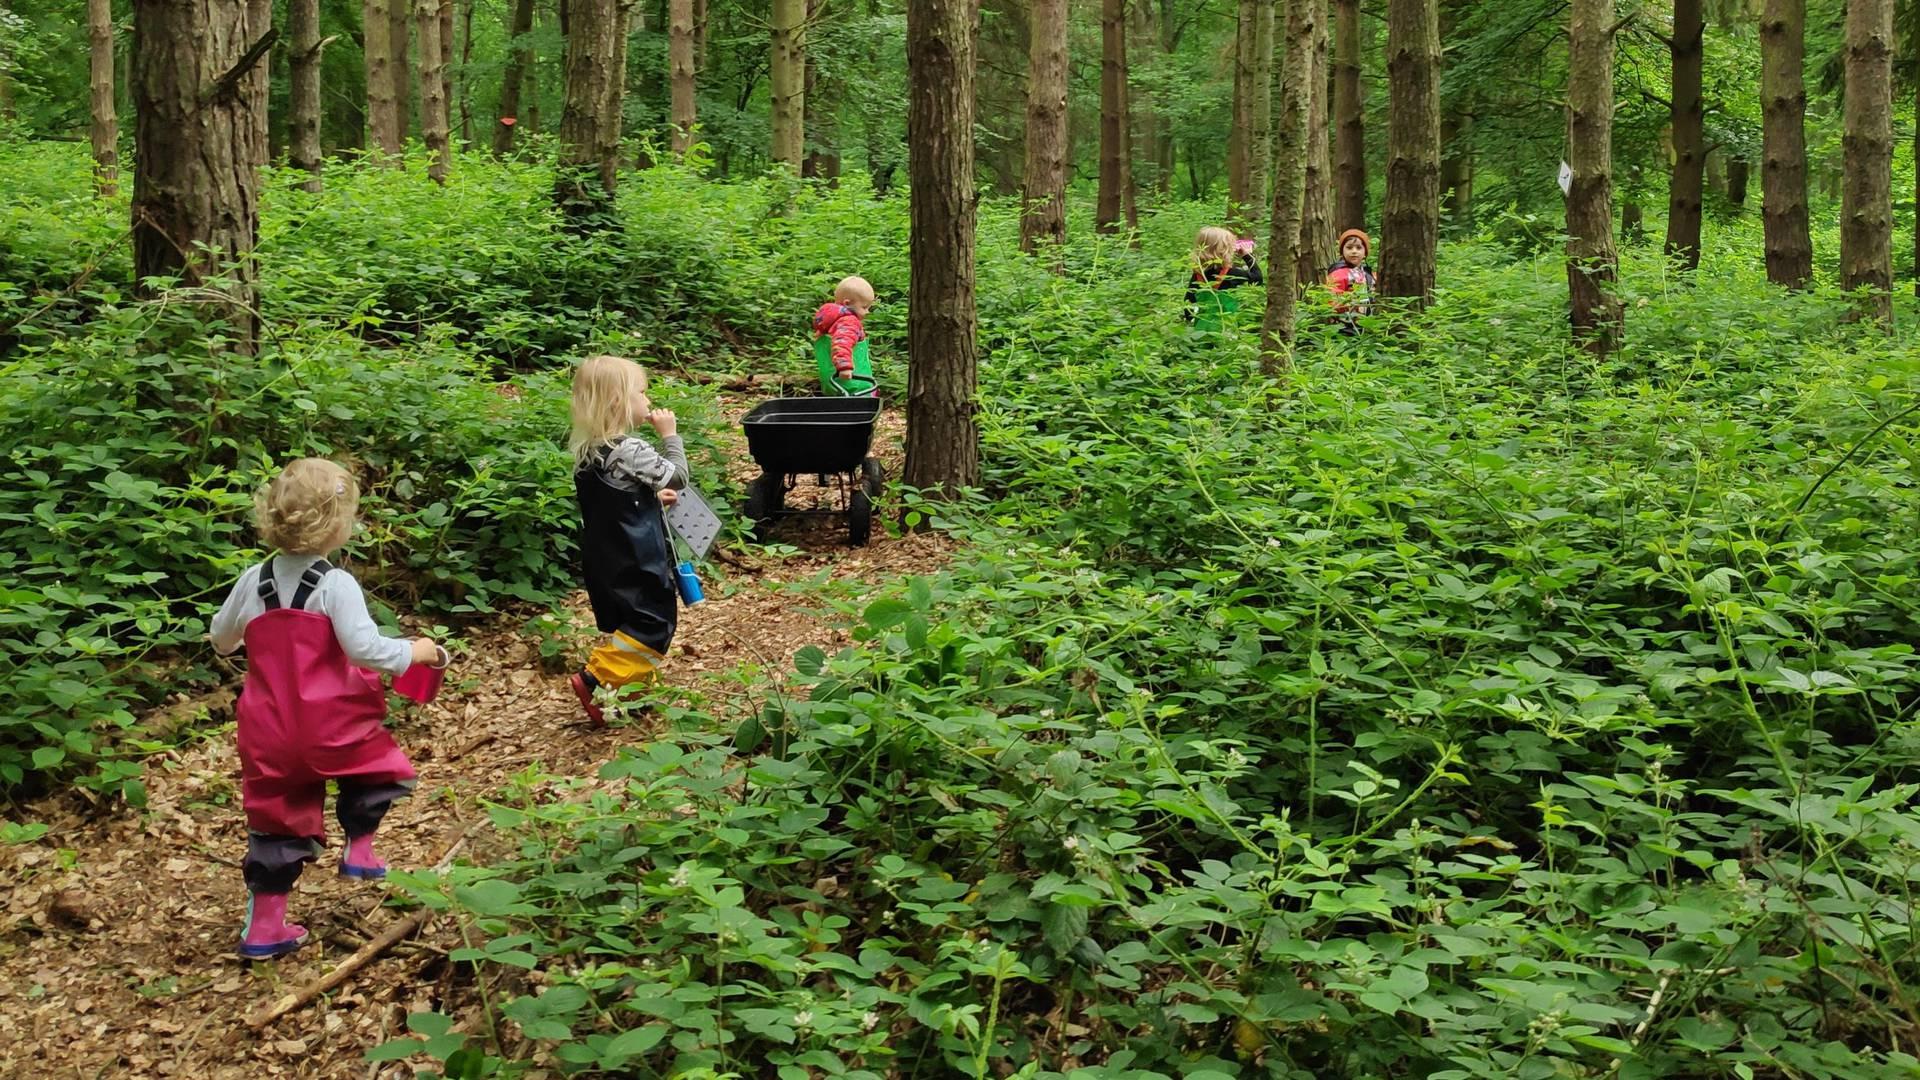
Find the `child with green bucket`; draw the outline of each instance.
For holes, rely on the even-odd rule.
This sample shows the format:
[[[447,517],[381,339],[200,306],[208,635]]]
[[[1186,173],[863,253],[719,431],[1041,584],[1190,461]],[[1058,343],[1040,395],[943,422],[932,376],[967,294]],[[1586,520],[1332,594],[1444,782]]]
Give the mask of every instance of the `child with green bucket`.
[[[1185,316],[1196,331],[1216,333],[1221,331],[1228,315],[1238,310],[1238,300],[1232,291],[1243,285],[1261,286],[1265,281],[1252,254],[1253,240],[1237,240],[1231,231],[1217,226],[1200,229],[1196,237],[1193,266],[1186,293]]]
[[[849,276],[837,283],[833,300],[821,306],[813,318],[814,347],[823,393],[829,396],[877,396],[877,383],[873,375],[863,321],[875,303],[874,289],[863,277]]]

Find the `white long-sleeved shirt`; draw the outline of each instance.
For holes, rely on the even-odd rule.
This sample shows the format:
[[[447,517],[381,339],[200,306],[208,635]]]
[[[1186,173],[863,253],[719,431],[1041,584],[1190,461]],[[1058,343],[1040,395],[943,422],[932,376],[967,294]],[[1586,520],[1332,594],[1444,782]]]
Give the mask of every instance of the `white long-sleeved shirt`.
[[[341,649],[353,664],[391,675],[403,674],[411,666],[412,648],[410,639],[383,636],[369,613],[362,590],[350,573],[336,567],[325,574],[303,610],[328,616]],[[245,626],[267,610],[258,593],[259,564],[244,572],[211,623],[210,636],[218,653],[229,654],[243,645]],[[312,556],[275,555],[272,560],[274,580],[282,607],[290,607],[304,572],[316,559]]]

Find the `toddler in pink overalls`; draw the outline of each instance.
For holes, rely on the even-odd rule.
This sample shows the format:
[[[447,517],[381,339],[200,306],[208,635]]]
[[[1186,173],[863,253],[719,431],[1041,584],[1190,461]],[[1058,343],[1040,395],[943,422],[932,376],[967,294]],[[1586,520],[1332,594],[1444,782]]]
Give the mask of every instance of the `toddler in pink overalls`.
[[[246,646],[249,667],[236,708],[243,802],[250,835],[243,873],[251,900],[239,952],[255,960],[283,955],[306,943],[306,930],[285,920],[288,896],[305,863],[318,856],[325,835],[324,804],[327,780],[338,781],[336,813],[348,841],[339,873],[364,880],[385,876],[386,864],[372,849],[373,833],[392,802],[410,791],[416,773],[383,724],[387,709],[378,672],[415,681],[446,664],[446,652],[430,640],[381,636],[354,578],[323,558],[346,542],[355,521],[360,490],[349,472],[328,460],[309,458],[293,462],[256,496],[256,523],[262,541],[277,551],[270,560],[243,573],[212,622],[210,637],[221,654]]]

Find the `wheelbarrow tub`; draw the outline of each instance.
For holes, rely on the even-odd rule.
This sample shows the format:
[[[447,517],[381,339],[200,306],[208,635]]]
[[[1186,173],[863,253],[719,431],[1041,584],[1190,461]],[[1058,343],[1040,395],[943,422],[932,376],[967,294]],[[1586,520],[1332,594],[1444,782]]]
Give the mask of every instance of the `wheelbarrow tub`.
[[[751,456],[764,472],[775,475],[849,473],[861,468],[870,448],[874,425],[882,403],[878,398],[795,397],[769,400],[757,406],[741,420]]]

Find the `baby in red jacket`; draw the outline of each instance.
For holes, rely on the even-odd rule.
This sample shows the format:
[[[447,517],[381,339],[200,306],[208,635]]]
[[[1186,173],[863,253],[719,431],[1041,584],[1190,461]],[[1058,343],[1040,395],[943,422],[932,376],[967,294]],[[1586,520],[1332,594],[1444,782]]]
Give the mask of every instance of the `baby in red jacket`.
[[[863,277],[849,276],[837,283],[833,300],[821,306],[814,315],[815,351],[823,393],[829,396],[873,396],[877,393],[862,320],[875,305],[875,291]]]

